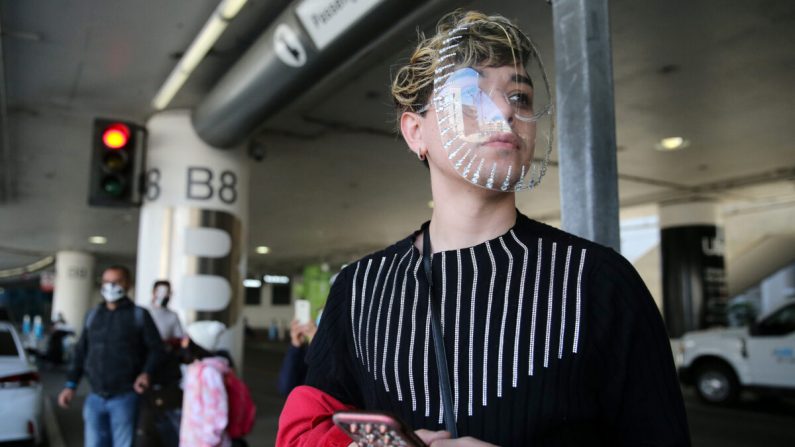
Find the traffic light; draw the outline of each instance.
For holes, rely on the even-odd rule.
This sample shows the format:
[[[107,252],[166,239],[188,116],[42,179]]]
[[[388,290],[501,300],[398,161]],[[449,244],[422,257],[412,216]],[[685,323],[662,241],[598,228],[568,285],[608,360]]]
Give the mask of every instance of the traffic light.
[[[117,120],[98,118],[93,122],[93,147],[89,196],[89,202],[90,206],[123,207],[140,206],[142,195],[142,184],[145,154],[146,131],[144,127],[128,122]]]

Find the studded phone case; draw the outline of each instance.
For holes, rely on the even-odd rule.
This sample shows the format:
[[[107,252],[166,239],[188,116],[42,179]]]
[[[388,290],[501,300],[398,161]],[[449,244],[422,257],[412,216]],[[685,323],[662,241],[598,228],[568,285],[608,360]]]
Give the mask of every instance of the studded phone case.
[[[346,411],[333,414],[333,421],[339,427],[359,446],[375,446],[426,447],[425,443],[415,435],[413,431],[400,422],[397,418],[389,414],[368,412]]]

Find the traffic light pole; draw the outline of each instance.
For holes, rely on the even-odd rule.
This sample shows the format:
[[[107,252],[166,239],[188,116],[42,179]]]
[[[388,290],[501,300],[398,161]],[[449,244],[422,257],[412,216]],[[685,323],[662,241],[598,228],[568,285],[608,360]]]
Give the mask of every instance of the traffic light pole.
[[[15,183],[15,173],[14,164],[8,131],[7,90],[6,92],[5,69],[5,63],[2,39],[0,42],[0,204],[11,201],[16,198]],[[0,24],[0,33],[2,33],[2,24]]]

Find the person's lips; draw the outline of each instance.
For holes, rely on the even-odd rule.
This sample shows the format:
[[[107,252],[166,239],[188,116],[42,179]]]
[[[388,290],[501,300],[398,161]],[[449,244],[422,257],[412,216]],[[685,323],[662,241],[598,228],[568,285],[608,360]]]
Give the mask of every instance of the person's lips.
[[[518,137],[512,133],[501,133],[490,136],[483,144],[491,147],[498,148],[518,149],[521,147],[521,143]]]

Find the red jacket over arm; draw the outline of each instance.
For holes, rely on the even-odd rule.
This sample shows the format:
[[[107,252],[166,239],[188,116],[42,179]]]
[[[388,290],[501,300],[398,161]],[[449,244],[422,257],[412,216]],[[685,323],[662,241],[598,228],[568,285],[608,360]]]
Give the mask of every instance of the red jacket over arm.
[[[333,412],[354,409],[351,405],[346,405],[329,395],[316,388],[308,386],[298,386],[289,395],[279,419],[279,424],[276,442],[276,447],[346,447],[353,442],[344,432],[334,425],[332,418]]]

